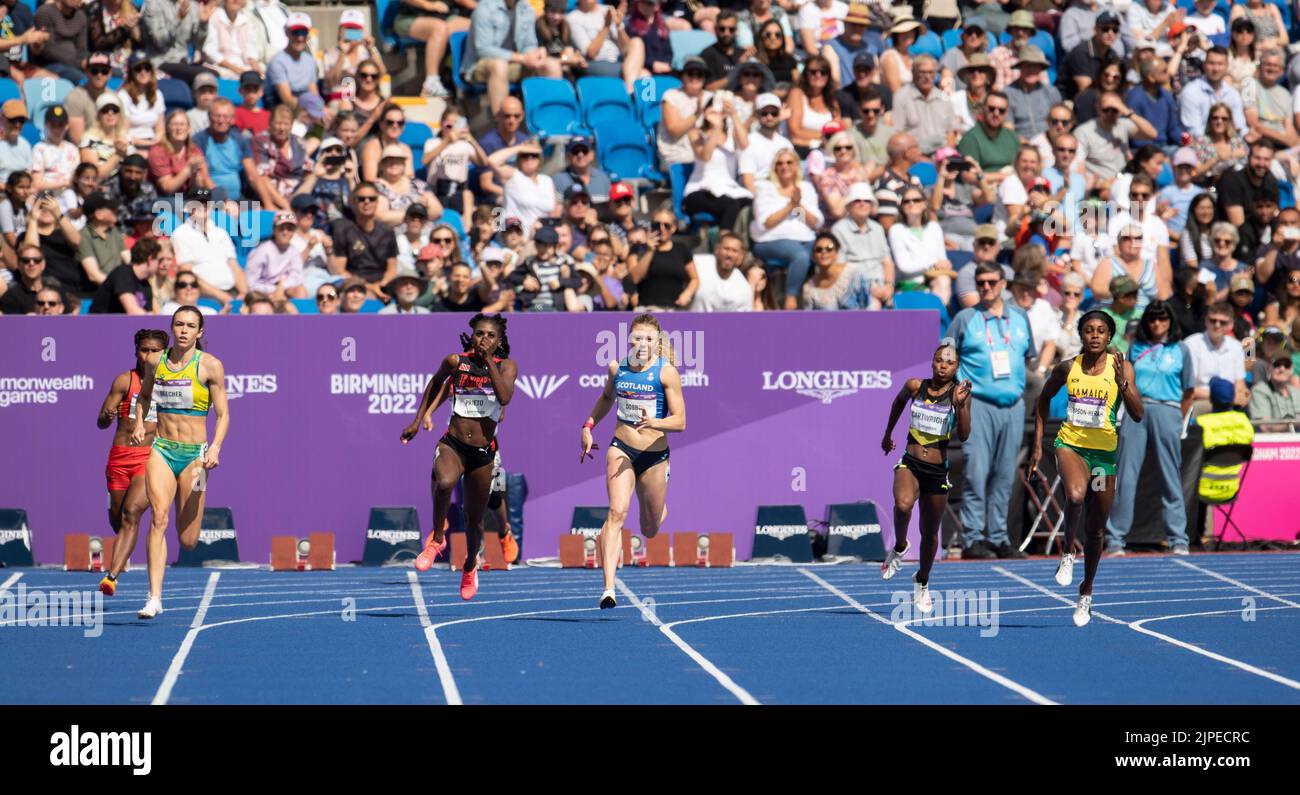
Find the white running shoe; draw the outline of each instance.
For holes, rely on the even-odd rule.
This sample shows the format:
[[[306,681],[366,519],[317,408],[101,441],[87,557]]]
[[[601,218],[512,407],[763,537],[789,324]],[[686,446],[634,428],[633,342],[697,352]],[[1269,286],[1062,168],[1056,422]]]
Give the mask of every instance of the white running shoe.
[[[1190,553],[1187,545],[1175,545],[1172,550],[1172,554],[1176,556],[1188,556]]]
[[[1055,579],[1058,584],[1062,586],[1066,586],[1071,585],[1074,562],[1074,555],[1067,553],[1062,557],[1055,575]]]
[[[428,76],[423,85],[421,93],[422,97],[445,97],[449,96],[449,92],[441,82],[439,77],[435,75]]]
[[[599,605],[600,609],[607,609],[614,608],[616,605],[615,590],[611,588],[604,591],[600,600]]]
[[[881,576],[883,580],[889,580],[899,572],[903,564],[903,558],[910,549],[910,542],[908,542],[902,552],[898,552],[892,547],[889,548],[885,562],[881,566]]]
[[[152,619],[163,613],[163,608],[160,597],[151,595],[150,594],[144,607],[137,614],[139,619]]]
[[[933,609],[933,601],[929,591],[928,584],[924,585],[919,584],[916,579],[916,575],[913,576],[914,592],[914,603],[917,611],[927,616]]]
[[[1092,597],[1090,594],[1085,596],[1080,596],[1073,613],[1073,622],[1076,627],[1082,627],[1089,623],[1091,617]]]

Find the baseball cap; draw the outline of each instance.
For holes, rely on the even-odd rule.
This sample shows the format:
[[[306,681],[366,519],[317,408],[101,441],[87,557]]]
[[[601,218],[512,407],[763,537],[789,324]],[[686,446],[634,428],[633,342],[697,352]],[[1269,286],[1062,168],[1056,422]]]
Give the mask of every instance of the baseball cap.
[[[855,182],[850,187],[845,200],[850,203],[857,201],[875,202],[875,197],[869,184],[865,182]]]
[[[286,30],[305,29],[310,30],[312,23],[311,19],[307,14],[300,12],[289,13],[285,28]]]
[[[1174,167],[1181,166],[1197,166],[1199,162],[1198,158],[1194,151],[1189,147],[1181,147],[1174,153],[1173,160]]]
[[[478,258],[479,263],[498,262],[504,263],[506,259],[506,254],[504,249],[494,246],[490,246],[483,249]]]
[[[690,71],[699,71],[708,74],[710,70],[709,69],[706,62],[701,58],[697,56],[693,56],[686,58],[680,71],[684,74]]]
[[[755,102],[755,112],[771,107],[780,109],[781,103],[779,97],[772,93],[764,93],[757,96]]]
[[[1261,337],[1276,337],[1279,339],[1285,339],[1286,335],[1285,331],[1279,327],[1275,326],[1269,326],[1262,329],[1260,333]]]
[[[1188,24],[1181,22],[1174,22],[1169,25],[1167,30],[1169,38],[1176,37],[1188,28]]]
[[[112,64],[108,52],[98,51],[91,54],[88,59],[87,66],[106,66]]]
[[[358,9],[352,8],[343,11],[340,17],[339,27],[348,27],[362,29],[366,27],[364,14]]]
[[[263,79],[258,72],[249,70],[240,74],[239,83],[240,88],[262,87],[263,83]]]
[[[396,143],[384,146],[381,152],[381,161],[387,159],[393,158],[405,160],[409,154],[409,149],[404,144]]]
[[[523,224],[521,219],[517,217],[512,216],[506,218],[504,224],[504,231],[508,231],[512,229],[516,229],[521,232],[523,231]]]
[[[306,112],[312,119],[318,120],[323,118],[324,114],[324,104],[322,98],[318,95],[310,92],[299,96],[299,106],[301,110]]]
[[[357,278],[351,278],[346,280],[340,285],[339,290],[340,293],[345,293],[354,290],[360,290],[364,292],[367,288],[367,286],[365,282]]]
[[[284,225],[297,226],[297,216],[291,211],[280,211],[275,214],[273,226],[278,227]]]
[[[872,70],[877,66],[877,59],[871,52],[864,50],[857,53],[854,57],[852,65],[854,69],[861,68]]]
[[[437,245],[430,243],[422,247],[417,254],[417,259],[423,261],[433,259],[441,256],[441,251]]]
[[[1223,378],[1216,376],[1210,379],[1208,384],[1210,393],[1210,397],[1212,404],[1228,405],[1233,403],[1235,399],[1235,386],[1233,382]]]
[[[192,87],[195,92],[202,88],[208,88],[217,89],[218,83],[216,76],[208,72],[200,72],[194,79]]]
[[[47,125],[53,122],[57,122],[65,124],[68,122],[68,114],[62,105],[57,105],[49,108],[45,113],[44,120]]]
[[[991,240],[995,242],[999,240],[999,232],[997,226],[993,224],[983,224],[976,227],[974,236],[975,240]]]
[[[626,183],[618,182],[611,186],[609,197],[611,201],[614,201],[626,198],[633,198],[633,191]]]
[[[574,182],[565,189],[564,196],[566,202],[582,197],[590,199],[590,195],[583,183],[579,182]]]
[[[590,139],[584,136],[578,136],[571,139],[566,146],[566,153],[572,153],[575,148],[584,147],[590,150],[592,147],[592,143]]]
[[[324,139],[321,144],[319,151],[325,151],[331,148],[345,148],[345,145],[339,138],[331,136]]]
[[[1141,39],[1136,42],[1135,46],[1135,50],[1140,51],[1146,49],[1154,50],[1156,47],[1156,43],[1150,39]]]
[[[961,158],[962,156],[956,148],[952,147],[942,147],[935,151],[934,159],[936,163],[942,162],[945,160],[953,158]]]
[[[1118,296],[1138,293],[1138,287],[1132,278],[1126,275],[1121,275],[1113,278],[1109,284],[1110,291],[1113,296]]]
[[[1050,183],[1046,178],[1038,177],[1032,180],[1028,188],[1029,191],[1040,190],[1045,191],[1050,193]]]
[[[304,212],[307,210],[316,208],[318,205],[316,198],[311,194],[299,194],[292,197],[290,201],[291,209],[297,212]]]
[[[96,99],[95,106],[97,112],[107,107],[115,107],[121,110],[121,102],[116,92],[106,91]]]
[[[212,198],[212,191],[206,188],[196,188],[187,192],[185,198],[186,202],[209,202]]]
[[[1105,9],[1098,14],[1095,20],[1095,26],[1112,25],[1120,25],[1121,21],[1119,16],[1113,11],[1109,9]]]
[[[1248,291],[1253,294],[1255,289],[1255,285],[1251,276],[1243,274],[1233,277],[1230,283],[1230,292]]]
[[[831,121],[821,127],[821,133],[823,137],[828,137],[843,131],[845,129],[842,124],[836,121]]]
[[[22,100],[16,99],[11,99],[4,102],[0,109],[6,119],[28,119],[28,114],[26,106]]]
[[[558,243],[558,235],[555,229],[549,226],[542,226],[534,235],[534,242],[538,244],[545,244],[554,245]]]
[[[428,208],[422,203],[417,202],[412,204],[407,207],[404,213],[404,218],[409,219],[417,217],[425,219],[429,218]]]
[[[147,63],[152,67],[152,61],[143,51],[137,50],[132,52],[127,61],[127,71],[133,71],[138,64]]]
[[[986,22],[980,17],[970,17],[965,20],[962,30],[978,29],[987,32],[988,26]]]

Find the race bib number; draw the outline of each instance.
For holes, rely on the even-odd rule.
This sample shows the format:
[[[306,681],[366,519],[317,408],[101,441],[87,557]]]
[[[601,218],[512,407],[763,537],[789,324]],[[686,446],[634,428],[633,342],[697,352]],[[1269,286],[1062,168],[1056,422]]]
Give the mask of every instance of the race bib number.
[[[192,409],[194,404],[192,380],[187,378],[182,380],[156,380],[153,391],[153,402],[158,408],[167,409]]]
[[[1100,429],[1105,428],[1106,412],[1106,402],[1103,398],[1081,397],[1071,396],[1068,401],[1067,412],[1067,423],[1079,428]]]
[[[157,406],[157,391],[155,388],[155,398],[151,402],[150,410],[145,419],[146,422],[157,422],[156,414]],[[138,401],[138,393],[132,395],[128,415],[129,419],[136,419],[136,409]]]
[[[995,350],[991,352],[991,366],[994,379],[1001,379],[1010,377],[1011,373],[1011,367],[1010,352],[1006,350]]]
[[[943,436],[947,434],[950,414],[950,409],[948,405],[936,406],[919,403],[912,403],[910,423],[912,428],[918,432],[932,436]]]
[[[648,419],[655,418],[657,406],[656,399],[652,396],[647,398],[618,398],[618,417],[620,421],[632,424],[640,422],[643,418]]]
[[[454,413],[463,417],[474,418],[495,417],[497,402],[494,395],[488,395],[481,393],[472,393],[466,394],[462,393],[456,396]]]

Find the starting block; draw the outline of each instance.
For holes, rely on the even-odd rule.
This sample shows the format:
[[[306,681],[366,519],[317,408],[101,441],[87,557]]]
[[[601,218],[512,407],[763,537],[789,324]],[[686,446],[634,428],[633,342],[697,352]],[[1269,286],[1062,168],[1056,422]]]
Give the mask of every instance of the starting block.
[[[596,568],[598,564],[598,551],[597,538],[579,533],[561,535],[559,548],[561,568]]]
[[[65,538],[64,571],[90,571],[95,572],[106,571],[111,568],[115,538],[94,536],[87,534],[67,534]]]
[[[667,533],[661,533],[645,540],[646,556],[646,566],[657,567],[664,567],[672,565],[672,551]]]
[[[334,570],[336,562],[336,553],[334,547],[334,533],[311,533],[307,539],[298,539],[293,536],[273,536],[270,564],[272,571],[281,571]]]
[[[478,568],[484,571],[496,569],[501,570],[508,570],[512,567],[506,562],[499,541],[498,534],[485,532],[479,558]],[[449,535],[450,543],[450,564],[451,570],[456,571],[462,570],[467,556],[466,535],[462,533],[454,533]]]
[[[673,562],[675,566],[720,567],[730,567],[734,561],[734,536],[730,533],[720,533],[702,534],[691,532],[681,532],[673,535]]]

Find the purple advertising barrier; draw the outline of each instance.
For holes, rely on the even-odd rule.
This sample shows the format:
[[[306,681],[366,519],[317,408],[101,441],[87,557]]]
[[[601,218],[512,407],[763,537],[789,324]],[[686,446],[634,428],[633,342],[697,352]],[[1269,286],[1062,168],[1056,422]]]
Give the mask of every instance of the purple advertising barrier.
[[[662,315],[683,374],[688,429],[670,437],[672,474],[665,531],[735,532],[739,559],[749,558],[756,505],[802,503],[811,519],[821,519],[827,504],[872,499],[892,540],[891,467],[901,453],[884,456],[879,445],[890,402],[905,378],[926,375],[935,343],[932,314],[923,312]],[[448,419],[445,405],[435,417],[435,433],[422,432],[406,447],[398,441],[441,357],[460,350],[458,335],[467,329],[468,315],[439,314],[427,317],[209,317],[206,347],[225,364],[232,427],[209,485],[208,504],[232,508],[244,561],[266,562],[272,535],[335,532],[339,561],[360,560],[370,506],[415,505],[426,532],[432,524],[429,478],[433,448]],[[112,432],[98,430],[93,421],[114,377],[133,365],[133,333],[141,327],[167,328],[167,317],[0,318],[0,506],[27,509],[38,563],[59,562],[65,533],[107,533],[104,468]],[[603,455],[579,464],[580,428],[601,391],[609,362],[626,354],[629,314],[509,314],[511,353],[519,368],[518,389],[498,432],[505,468],[527,476],[524,557],[554,556],[575,505],[605,505]],[[614,430],[612,415],[594,431],[602,454]],[[174,561],[179,545],[169,530],[169,554]],[[627,526],[638,528],[635,504]],[[143,542],[132,560],[143,561]]]

